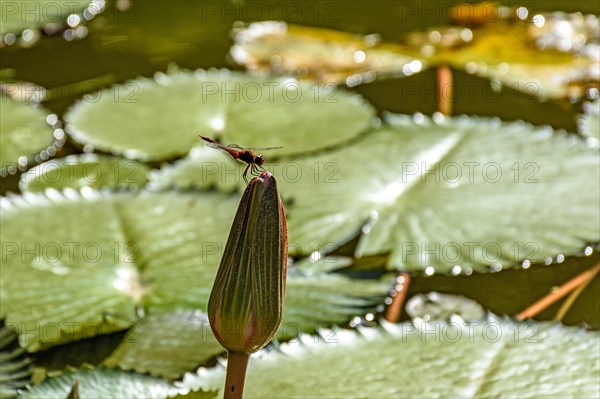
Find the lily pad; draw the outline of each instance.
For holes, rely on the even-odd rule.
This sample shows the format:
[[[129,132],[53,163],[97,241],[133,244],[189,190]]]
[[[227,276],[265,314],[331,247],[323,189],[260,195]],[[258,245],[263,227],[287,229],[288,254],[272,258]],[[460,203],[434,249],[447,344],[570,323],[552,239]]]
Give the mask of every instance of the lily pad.
[[[245,167],[242,163],[235,161],[230,155],[206,146],[193,147],[187,156],[172,163],[163,165],[159,170],[151,171],[149,175],[149,188],[158,189],[175,188],[179,189],[200,188],[217,188],[223,191],[233,191],[243,183],[242,175]]]
[[[215,339],[205,315],[198,311],[180,311],[176,313],[165,313],[151,314],[141,319],[129,332],[120,345],[103,363],[107,366],[147,373],[172,379],[177,378],[201,365],[224,350]],[[310,276],[306,276],[299,273],[288,275],[284,319],[277,335],[279,339],[292,339],[304,332],[309,333],[339,323],[344,323],[355,316],[376,311],[393,285],[386,277],[380,281],[351,279],[343,276],[322,274]],[[212,279],[209,284],[196,282],[195,285],[203,285],[209,288],[212,284]],[[190,283],[182,289],[193,288]],[[198,302],[204,300],[198,297]]]
[[[310,333],[320,329],[330,327],[334,324],[342,324],[348,322],[352,317],[376,312],[382,310],[385,297],[389,294],[394,285],[394,277],[385,276],[380,279],[356,279],[337,274],[322,274],[305,275],[301,273],[288,273],[285,302],[284,317],[282,324],[277,334],[278,339],[289,339],[297,336],[302,332]]]
[[[553,131],[549,128],[535,128],[522,122],[504,123],[494,119],[428,117],[418,114],[413,118],[406,116],[388,117],[389,123],[345,148],[308,159],[296,161],[299,170],[308,172],[296,180],[280,179],[280,190],[284,199],[293,203],[288,209],[288,225],[292,252],[307,254],[325,248],[336,248],[362,233],[356,252],[358,256],[391,253],[387,265],[398,270],[453,273],[494,270],[539,262],[556,255],[576,255],[588,243],[600,240],[600,172],[598,155],[575,136]]]
[[[114,157],[91,154],[70,156],[45,162],[33,168],[22,175],[19,186],[22,191],[38,192],[50,187],[60,189],[68,187],[75,188],[89,187],[96,188],[141,187],[148,181],[146,176],[150,168],[145,165],[135,161]]]
[[[40,385],[33,387],[19,394],[19,399],[34,398],[55,399],[65,399],[74,385],[78,381],[80,399],[95,399],[99,398],[110,399],[136,398],[143,399],[165,399],[176,395],[178,391],[175,387],[164,380],[146,375],[123,371],[118,369],[87,369],[76,371],[69,371],[58,377],[48,379]]]
[[[17,102],[32,103],[39,103],[47,99],[48,89],[30,82],[18,81],[14,80],[10,74],[13,70],[0,70],[0,92],[11,97]],[[2,76],[2,71],[10,71],[6,76]]]
[[[145,316],[128,332],[120,346],[103,362],[107,366],[130,370],[173,379],[177,378],[187,372],[196,368],[214,356],[221,354],[224,350],[215,338],[210,327],[206,314],[196,311],[179,312]]]
[[[600,139],[600,98],[594,102],[584,104],[584,114],[579,121],[579,127],[582,134],[596,141],[596,145]]]
[[[0,97],[2,104],[2,116],[0,126],[0,176],[16,173],[20,170],[24,170],[33,162],[39,163],[56,154],[57,150],[61,148],[65,140],[64,132],[60,129],[56,129],[48,122],[55,123],[55,119],[40,107],[32,104],[18,101],[1,92]]]
[[[554,99],[566,97],[579,98],[584,97],[586,88],[600,86],[598,51],[598,18],[594,15],[555,13],[535,14],[525,7],[511,9],[486,2],[480,6],[481,20],[472,25],[468,19],[455,21],[462,25],[435,27],[428,30],[408,33],[396,42],[381,42],[377,35],[362,36],[318,27],[307,27],[276,21],[259,22],[233,28],[235,43],[230,52],[234,60],[252,71],[290,73],[321,82],[333,82],[353,86],[380,78],[404,76],[420,72],[427,66],[450,64],[456,68],[501,82],[495,88],[508,87],[540,99]],[[459,5],[447,9],[448,14],[471,15],[476,11]]]
[[[54,190],[2,198],[2,227],[1,236],[4,247],[0,297],[3,313],[20,334],[21,343],[31,352],[49,346],[128,328],[146,311],[150,314],[194,309],[205,310],[210,291],[232,219],[239,197],[215,193],[189,192],[100,192],[84,187],[80,193],[72,189],[61,192]],[[357,314],[374,310],[388,293],[390,286],[386,281],[358,280],[332,276],[298,276],[288,278],[286,322],[293,324],[285,333],[295,334],[349,319]],[[37,230],[23,229],[24,225],[38,225]],[[310,305],[306,305],[306,298],[314,298]]]
[[[267,21],[238,26],[234,30],[235,44],[231,49],[231,54],[235,61],[251,70],[260,72],[271,71],[279,73],[294,73],[304,77],[327,83],[345,84],[352,86],[371,81],[377,77],[404,76],[419,72],[424,68],[424,61],[416,48],[389,43],[380,44],[377,35],[362,36],[328,29],[303,26],[274,21]]]
[[[154,79],[140,78],[93,94],[95,101],[80,100],[66,113],[67,131],[77,141],[88,146],[132,158],[147,161],[166,160],[186,154],[194,146],[203,145],[197,134],[216,137],[228,144],[234,142],[246,147],[284,147],[271,151],[270,155],[286,155],[312,151],[337,144],[355,136],[370,125],[374,110],[359,96],[336,88],[298,82],[290,78],[259,79],[237,72],[200,70],[196,72],[177,72],[170,74],[157,74]]]
[[[350,267],[353,263],[353,258],[344,256],[321,256],[318,252],[308,257],[293,263],[291,267],[300,270],[305,273],[310,274],[319,274],[325,272],[331,272]]]
[[[365,397],[392,398],[433,398],[454,397],[469,398],[514,397],[525,398],[556,397],[600,398],[600,388],[598,384],[600,340],[599,332],[588,332],[551,323],[518,323],[490,316],[487,320],[473,323],[446,322],[426,323],[415,325],[408,323],[393,325],[385,323],[383,327],[361,329],[357,332],[344,330],[324,331],[318,336],[303,336],[301,341],[281,345],[280,350],[253,357],[250,365],[244,395],[249,398],[270,397],[303,398],[308,397],[356,397],[358,392]],[[223,389],[224,369],[219,366],[213,369],[200,369],[196,375],[187,374],[182,385],[192,389]]]
[[[477,28],[438,28],[422,34],[431,37],[434,31],[441,37],[440,41],[444,44],[444,35],[456,31],[464,38],[460,44],[434,47],[433,43],[423,44],[433,49],[430,61],[434,63],[448,63],[469,73],[499,81],[503,85],[495,85],[498,89],[503,86],[542,99],[557,99],[566,97],[583,98],[587,86],[598,86],[600,78],[598,58],[594,58],[592,49],[588,52],[574,52],[575,43],[583,38],[562,38],[572,44],[568,51],[562,51],[544,44],[535,45],[539,21],[545,18],[549,19],[550,15],[539,14],[530,18],[526,21],[519,21],[515,23],[501,22],[487,24]],[[569,23],[563,19],[563,26]],[[587,38],[586,43],[594,38]]]
[[[23,197],[3,198],[2,205],[3,226],[1,234],[6,256],[2,271],[2,311],[21,334],[37,327],[46,333],[21,335],[22,343],[31,350],[129,327],[137,318],[134,308],[149,297],[159,301],[161,281],[152,280],[153,268],[168,268],[175,264],[180,264],[178,277],[188,281],[194,289],[208,292],[218,260],[217,256],[202,258],[204,251],[202,242],[221,242],[225,239],[235,205],[222,196],[172,193],[100,193],[84,187],[81,194],[73,190],[61,192],[47,190],[44,194],[27,194]],[[23,225],[37,225],[37,230],[23,229]],[[178,295],[173,293],[174,298],[186,297],[185,292]],[[191,260],[183,261],[191,253],[196,255]],[[200,304],[194,303],[188,308],[195,308]]]
[[[18,336],[14,329],[3,326],[0,329],[0,398],[15,398],[19,389],[23,388],[30,383],[31,377],[31,372],[30,367],[31,361],[27,355],[26,351],[18,345]]]

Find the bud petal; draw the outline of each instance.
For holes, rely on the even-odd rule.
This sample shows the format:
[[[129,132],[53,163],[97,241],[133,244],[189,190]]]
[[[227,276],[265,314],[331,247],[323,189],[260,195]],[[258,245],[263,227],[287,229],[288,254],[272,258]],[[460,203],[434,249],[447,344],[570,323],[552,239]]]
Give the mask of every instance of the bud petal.
[[[208,315],[214,335],[224,348],[231,352],[250,354],[260,349],[272,340],[282,320],[287,260],[287,233],[285,213],[277,188],[275,178],[268,172],[264,172],[260,177],[256,177],[248,184],[238,208],[212,289],[208,305]]]

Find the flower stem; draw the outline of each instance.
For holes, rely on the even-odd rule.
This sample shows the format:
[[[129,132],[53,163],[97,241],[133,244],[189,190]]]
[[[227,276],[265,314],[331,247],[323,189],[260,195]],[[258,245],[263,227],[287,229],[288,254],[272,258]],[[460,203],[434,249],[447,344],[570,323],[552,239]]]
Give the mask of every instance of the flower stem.
[[[558,321],[562,321],[562,320],[570,309],[576,300],[585,289],[592,281],[599,270],[599,268],[595,268],[595,273],[593,272],[587,275],[589,278],[583,281],[581,285],[573,291],[561,306],[554,319]]]
[[[399,321],[402,309],[406,296],[411,279],[410,274],[406,273],[400,273],[397,278],[397,283],[395,287],[396,293],[392,298],[392,302],[390,304],[386,309],[384,316],[387,322],[396,323]]]
[[[594,266],[575,277],[564,284],[558,289],[551,292],[533,304],[523,311],[519,313],[516,317],[517,320],[522,320],[536,316],[538,314],[560,299],[595,277],[600,271],[600,263]]]
[[[243,392],[247,368],[250,355],[244,353],[228,352],[227,370],[224,394],[224,399],[241,399],[243,396]]]
[[[442,114],[448,116],[452,115],[453,95],[453,74],[451,68],[445,64],[440,64],[437,69],[437,110]]]

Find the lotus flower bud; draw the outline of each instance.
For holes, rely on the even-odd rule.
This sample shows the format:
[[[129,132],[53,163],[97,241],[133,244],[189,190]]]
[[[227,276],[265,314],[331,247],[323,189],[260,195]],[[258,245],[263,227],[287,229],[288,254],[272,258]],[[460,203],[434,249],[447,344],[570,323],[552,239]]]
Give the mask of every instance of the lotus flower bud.
[[[285,213],[277,188],[276,179],[268,172],[264,172],[260,177],[256,177],[248,184],[238,208],[212,289],[208,305],[208,314],[212,330],[216,338],[227,351],[237,353],[250,354],[260,349],[272,340],[280,325],[282,318],[285,289],[287,258],[287,233]]]

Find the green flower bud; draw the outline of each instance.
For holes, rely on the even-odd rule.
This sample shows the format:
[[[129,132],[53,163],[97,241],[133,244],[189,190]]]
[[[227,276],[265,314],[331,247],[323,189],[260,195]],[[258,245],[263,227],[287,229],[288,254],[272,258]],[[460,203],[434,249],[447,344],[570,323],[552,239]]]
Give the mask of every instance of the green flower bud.
[[[260,177],[255,177],[247,186],[239,205],[212,289],[208,305],[208,314],[213,333],[222,346],[230,352],[250,354],[260,349],[271,341],[279,327],[283,316],[287,260],[287,231],[285,213],[278,191],[275,178],[268,172],[264,172]]]

